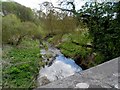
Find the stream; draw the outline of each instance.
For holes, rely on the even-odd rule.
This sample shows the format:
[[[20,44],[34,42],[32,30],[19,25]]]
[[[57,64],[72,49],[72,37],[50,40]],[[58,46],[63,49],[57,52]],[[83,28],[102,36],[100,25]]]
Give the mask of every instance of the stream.
[[[48,43],[47,44],[48,49],[47,50],[43,49],[40,50],[41,56],[42,54],[43,62],[48,63],[44,66],[46,67],[41,68],[39,72],[38,79],[37,77],[38,85],[39,86],[41,86],[47,84],[56,80],[60,79],[73,75],[74,73],[81,72],[82,70],[82,68],[75,63],[73,59],[69,58],[66,58],[60,51],[60,50],[52,46]]]

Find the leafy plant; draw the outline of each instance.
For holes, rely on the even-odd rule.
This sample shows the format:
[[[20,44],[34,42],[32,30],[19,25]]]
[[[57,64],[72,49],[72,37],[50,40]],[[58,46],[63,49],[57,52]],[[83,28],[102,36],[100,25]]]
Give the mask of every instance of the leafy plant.
[[[120,2],[112,3],[113,2],[108,2],[104,3],[106,2],[100,3],[95,2],[91,3],[86,3],[86,4],[83,8],[81,13],[84,14],[88,14],[89,17],[85,19],[89,20],[88,21],[87,25],[88,25],[90,35],[93,37],[93,44],[92,42],[93,46],[94,52],[99,52],[103,54],[104,56],[104,61],[111,60],[111,59],[119,56],[120,54],[120,48],[118,44],[120,44],[120,40],[119,42],[120,36],[119,38],[120,28],[119,21],[118,17],[115,17],[120,14],[119,13],[119,4]],[[114,14],[116,13],[116,16]],[[101,62],[103,62],[102,59]]]
[[[22,5],[16,2],[12,1],[6,2],[7,1],[2,1],[2,9],[3,13],[5,16],[9,14],[14,14],[23,21],[33,21],[34,17],[34,15],[33,11],[29,8]]]
[[[17,16],[13,14],[10,14],[2,18],[3,19],[2,28],[3,26],[2,31],[2,36],[3,42],[4,44],[19,45],[21,42],[23,38],[27,37],[31,37],[37,35],[35,34],[39,32],[38,31],[37,27],[34,23],[30,22],[21,22],[19,18],[15,17]]]
[[[39,43],[38,41],[34,41],[29,39],[24,39],[26,40],[23,40],[19,46],[20,47],[14,47],[6,53],[3,53],[7,55],[4,55],[3,59],[5,59],[10,60],[5,62],[11,62],[5,67],[3,64],[3,87],[6,88],[8,87],[13,88],[32,88],[36,87],[36,78],[39,72],[40,67],[41,67],[45,64],[42,61],[42,60],[39,50],[40,52],[39,47]]]

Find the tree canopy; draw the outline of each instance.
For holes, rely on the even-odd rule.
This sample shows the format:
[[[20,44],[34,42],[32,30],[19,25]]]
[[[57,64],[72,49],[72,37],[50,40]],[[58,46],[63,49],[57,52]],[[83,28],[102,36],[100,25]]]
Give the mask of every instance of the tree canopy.
[[[22,5],[16,2],[10,1],[12,2],[2,2],[2,9],[3,13],[5,16],[9,14],[14,14],[18,17],[23,21],[31,21],[35,18],[34,15],[33,11],[29,8]]]
[[[119,37],[120,33],[120,26],[119,17],[118,17],[120,12],[119,11],[119,4],[120,2],[115,3],[113,2],[108,2],[104,3],[106,2],[100,3],[94,2],[92,3],[86,3],[80,11],[82,11],[79,13],[86,15],[87,15],[89,16],[85,19],[89,20],[87,22],[87,27],[88,25],[90,35],[93,37],[93,43],[92,41],[93,47],[93,51],[95,52],[99,52],[103,54],[105,58],[105,61],[119,56],[120,54],[120,48],[118,44],[120,44],[120,35]]]

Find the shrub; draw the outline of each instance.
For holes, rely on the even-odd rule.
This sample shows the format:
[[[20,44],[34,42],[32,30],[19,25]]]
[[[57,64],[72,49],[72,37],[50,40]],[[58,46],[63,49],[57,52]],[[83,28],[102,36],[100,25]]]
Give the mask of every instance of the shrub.
[[[39,32],[38,31],[37,27],[34,23],[30,22],[21,22],[20,19],[18,19],[14,14],[10,14],[8,15],[4,17],[3,18],[3,22],[2,24],[3,28],[2,27],[3,34],[2,32],[3,43],[7,44],[5,43],[15,45],[19,45],[24,37],[31,37],[35,35],[37,35],[35,34]]]
[[[14,14],[9,14],[11,15],[8,15],[2,18],[2,39],[3,43],[15,43],[14,40],[15,42],[14,38],[15,40],[15,36],[18,32],[17,33],[18,30],[17,29],[20,23],[22,23],[19,21],[21,20],[17,18]]]

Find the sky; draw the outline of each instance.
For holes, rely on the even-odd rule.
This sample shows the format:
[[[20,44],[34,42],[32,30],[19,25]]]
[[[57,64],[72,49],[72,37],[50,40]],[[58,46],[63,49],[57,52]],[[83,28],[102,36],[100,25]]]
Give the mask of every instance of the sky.
[[[52,2],[54,6],[58,6],[58,3],[56,3],[60,0],[10,0],[13,1],[17,2],[27,7],[30,7],[32,9],[38,9],[39,11],[39,4],[45,1],[47,1]],[[85,0],[75,0],[76,8],[77,9],[79,9],[83,4],[84,6]],[[1,1],[5,1],[7,0],[3,0]]]

